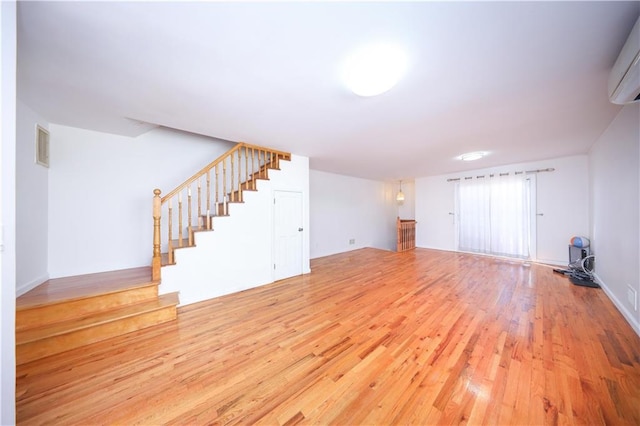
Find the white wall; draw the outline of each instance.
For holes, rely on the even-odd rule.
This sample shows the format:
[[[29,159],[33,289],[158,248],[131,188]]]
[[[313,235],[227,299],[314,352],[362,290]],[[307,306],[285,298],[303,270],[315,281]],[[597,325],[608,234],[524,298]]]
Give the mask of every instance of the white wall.
[[[233,144],[187,133],[159,128],[134,138],[50,124],[49,210],[48,221],[49,273],[52,278],[150,265],[152,254],[152,200],[154,188],[160,188],[165,194],[234,145]]]
[[[628,286],[632,287],[640,296],[640,117],[640,104],[635,104],[624,107],[592,148],[590,155],[592,212],[591,220],[593,252],[596,256],[596,275],[603,288],[638,334],[640,334],[640,314],[628,299]]]
[[[311,258],[315,258],[366,247],[372,247],[389,250],[396,250],[396,219],[398,208],[395,199],[398,189],[397,185],[376,181],[310,170],[310,192]],[[354,244],[348,243],[352,239],[356,240]]]
[[[0,243],[0,367],[0,424],[5,425],[15,424],[15,314],[16,280],[15,236],[16,230],[15,204],[16,198],[16,164],[16,50],[16,1],[1,1],[0,6],[0,25],[3,29],[0,33],[0,117],[1,121],[0,132],[0,170],[1,175],[0,192],[0,226],[2,230],[2,239]]]
[[[36,164],[35,160],[36,142],[36,124],[48,130],[49,125],[45,119],[18,100],[17,105],[17,112],[16,179],[16,292],[18,297],[48,279],[48,168]]]
[[[566,266],[568,262],[568,244],[571,237],[577,235],[589,236],[589,220],[588,157],[583,155],[534,162],[517,164],[487,169],[482,169],[460,173],[427,177],[416,179],[416,219],[418,223],[416,233],[416,245],[420,247],[448,250],[456,250],[455,233],[455,217],[449,213],[455,212],[454,182],[447,182],[447,178],[455,178],[493,173],[555,168],[554,172],[540,173],[536,175],[537,187],[537,212],[544,216],[537,216],[537,261]]]
[[[273,261],[273,207],[274,191],[292,191],[301,192],[303,197],[303,273],[309,273],[309,177],[308,158],[293,155],[291,161],[280,161],[280,171],[269,171],[269,181],[259,180],[257,192],[245,191],[243,204],[229,204],[229,216],[214,218],[213,223],[214,231],[196,233],[196,247],[176,250],[176,265],[162,267],[162,278],[161,293],[180,291],[180,305],[189,304],[273,282],[274,278]]]
[[[415,181],[402,181],[402,190],[405,196],[405,200],[402,202],[398,202],[398,211],[397,215],[402,219],[415,219]],[[397,189],[394,195],[394,197],[397,193]]]

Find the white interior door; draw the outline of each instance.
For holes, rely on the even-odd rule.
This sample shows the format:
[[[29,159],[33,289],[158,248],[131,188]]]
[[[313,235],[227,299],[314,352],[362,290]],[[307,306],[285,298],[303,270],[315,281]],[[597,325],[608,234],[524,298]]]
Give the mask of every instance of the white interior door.
[[[303,227],[302,192],[280,191],[274,191],[274,208],[273,212],[274,224],[274,280],[278,280],[302,274],[302,267],[303,235],[305,231]]]

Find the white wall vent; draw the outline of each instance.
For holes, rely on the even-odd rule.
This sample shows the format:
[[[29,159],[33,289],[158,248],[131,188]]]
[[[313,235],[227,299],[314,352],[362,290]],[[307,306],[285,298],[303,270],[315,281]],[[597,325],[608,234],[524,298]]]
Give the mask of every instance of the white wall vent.
[[[38,124],[36,127],[36,163],[45,167],[49,167],[49,132]]]

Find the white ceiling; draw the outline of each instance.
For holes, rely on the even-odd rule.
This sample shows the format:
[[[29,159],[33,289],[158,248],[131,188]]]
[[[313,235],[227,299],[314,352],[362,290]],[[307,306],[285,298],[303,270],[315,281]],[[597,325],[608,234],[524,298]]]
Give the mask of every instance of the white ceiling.
[[[606,91],[608,73],[640,12],[640,2],[449,2],[371,3],[311,2],[246,3],[168,2],[19,2],[18,7],[18,97],[53,123],[134,136],[151,128],[150,123],[234,141],[244,141],[308,156],[314,169],[380,180],[403,179],[569,155],[586,153],[621,108],[609,103]],[[361,98],[349,92],[340,81],[341,66],[351,51],[374,41],[394,42],[407,48],[410,64],[406,75],[393,90],[374,98]],[[453,158],[466,151],[489,150],[489,157],[467,164]]]

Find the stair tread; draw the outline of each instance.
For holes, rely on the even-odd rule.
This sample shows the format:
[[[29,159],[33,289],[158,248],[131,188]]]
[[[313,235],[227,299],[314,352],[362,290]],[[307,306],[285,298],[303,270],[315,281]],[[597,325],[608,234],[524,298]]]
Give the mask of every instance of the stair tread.
[[[107,311],[89,314],[81,318],[65,321],[36,328],[18,331],[16,333],[16,345],[23,344],[39,340],[45,338],[60,335],[74,331],[84,329],[96,325],[110,322],[116,320],[135,316],[142,313],[149,312],[170,306],[179,304],[178,292],[161,295],[155,299],[125,306]]]
[[[214,229],[212,228],[207,229],[207,228],[203,226],[199,226],[197,227],[193,227],[192,230],[194,232],[203,232],[214,231]]]
[[[92,297],[107,293],[113,293],[135,288],[159,284],[151,280],[151,267],[134,268],[75,276],[51,279],[22,295],[16,299],[16,310],[21,310],[71,300]]]
[[[192,247],[188,244],[188,240],[189,241],[187,237],[183,237],[185,238],[182,238],[182,246],[179,245],[180,239],[173,239],[171,240],[172,248],[174,249],[188,247]]]

